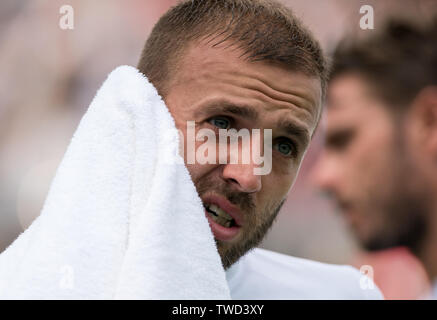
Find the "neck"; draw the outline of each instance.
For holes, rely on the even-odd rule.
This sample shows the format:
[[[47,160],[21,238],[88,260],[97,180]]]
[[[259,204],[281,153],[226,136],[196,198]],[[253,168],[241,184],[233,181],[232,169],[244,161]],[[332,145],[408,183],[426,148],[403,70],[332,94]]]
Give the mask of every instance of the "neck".
[[[429,222],[427,234],[421,246],[415,252],[416,256],[420,259],[431,282],[437,281],[437,206],[434,206],[433,214]]]

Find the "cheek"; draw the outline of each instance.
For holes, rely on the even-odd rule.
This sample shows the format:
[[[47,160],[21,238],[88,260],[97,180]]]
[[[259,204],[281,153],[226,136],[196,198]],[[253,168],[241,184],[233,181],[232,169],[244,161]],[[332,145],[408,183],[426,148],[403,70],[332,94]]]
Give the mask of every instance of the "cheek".
[[[347,187],[350,191],[355,193],[355,196],[359,196],[365,201],[376,201],[375,192],[377,196],[383,196],[386,191],[388,185],[392,179],[391,175],[394,163],[393,142],[390,136],[386,135],[379,135],[361,139],[363,141],[357,141],[354,145],[349,155],[349,159],[345,159],[344,164],[346,170],[345,175],[347,179]]]
[[[195,163],[197,164],[186,164],[186,166],[190,174],[192,180],[194,184],[196,184],[202,179],[207,179],[211,177],[216,172],[212,172],[216,169],[217,165],[211,164],[199,164]]]
[[[195,183],[204,176],[209,175],[213,171],[219,166],[218,150],[216,148],[215,143],[211,142],[210,146],[211,150],[215,148],[215,157],[213,152],[210,158],[207,156],[210,149],[204,147],[207,143],[204,141],[195,141],[194,145],[191,143],[187,145],[187,135],[184,131],[184,161],[193,181]],[[203,160],[199,163],[199,158],[200,156]],[[191,158],[190,163],[188,162],[187,158]],[[190,138],[194,139],[195,135]],[[201,149],[198,147],[203,147]],[[187,154],[190,153],[190,156]]]
[[[294,184],[299,173],[303,159],[299,159],[298,163],[292,164],[286,169],[279,170],[277,171],[273,171],[273,174],[269,178],[269,182],[271,186],[270,189],[275,189],[277,193],[281,195],[281,199],[287,196]]]
[[[192,179],[194,183],[196,183],[202,175],[203,172],[201,168],[197,165],[193,164],[186,164],[186,166]]]
[[[262,189],[259,198],[260,204],[262,208],[269,207],[272,205],[276,205],[284,199],[287,195],[292,186],[295,179],[295,174],[280,175],[276,175],[272,173],[271,175],[265,176],[262,182]]]

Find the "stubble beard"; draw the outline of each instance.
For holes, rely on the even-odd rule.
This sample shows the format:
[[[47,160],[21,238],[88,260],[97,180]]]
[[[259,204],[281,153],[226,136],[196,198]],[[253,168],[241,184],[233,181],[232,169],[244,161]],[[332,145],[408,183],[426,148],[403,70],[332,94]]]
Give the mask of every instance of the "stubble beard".
[[[244,223],[237,237],[236,241],[227,242],[215,239],[216,244],[224,269],[228,269],[232,265],[241,257],[249,251],[259,245],[273,224],[279,212],[285,201],[285,199],[274,205],[267,206],[264,212],[257,212],[253,199],[253,195],[242,192],[234,191],[224,182],[217,182],[208,177],[199,180],[195,184],[200,197],[209,192],[213,192],[226,198],[230,202],[238,207],[244,215]]]
[[[385,215],[384,225],[380,231],[363,243],[363,247],[369,251],[373,251],[386,249],[398,246],[404,246],[410,249],[416,256],[420,251],[427,236],[431,206],[432,195],[430,193],[431,189],[427,187],[426,178],[422,177],[420,171],[416,168],[405,150],[404,145],[401,140],[393,153],[393,158],[396,164],[392,169],[392,178],[389,185],[390,191],[385,193],[385,197],[379,200],[378,211]],[[374,194],[374,198],[378,198],[378,195]]]

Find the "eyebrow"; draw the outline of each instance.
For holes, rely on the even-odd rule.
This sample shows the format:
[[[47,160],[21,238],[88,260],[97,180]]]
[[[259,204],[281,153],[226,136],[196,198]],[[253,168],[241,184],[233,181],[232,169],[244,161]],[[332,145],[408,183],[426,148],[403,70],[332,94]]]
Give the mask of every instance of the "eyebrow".
[[[286,133],[286,134],[290,136],[294,136],[298,138],[304,146],[308,145],[310,140],[310,135],[307,129],[304,127],[294,122],[287,119],[280,119],[277,123],[276,128],[277,126],[278,131],[281,131]]]
[[[331,148],[340,148],[344,146],[353,138],[357,131],[352,128],[341,128],[339,129],[329,131],[326,133],[325,142],[326,147]]]
[[[209,114],[213,112],[219,112],[217,111],[233,114],[237,116],[243,117],[254,121],[258,119],[259,115],[257,111],[250,106],[237,104],[226,101],[215,101],[202,106],[199,110],[194,113],[196,117]]]

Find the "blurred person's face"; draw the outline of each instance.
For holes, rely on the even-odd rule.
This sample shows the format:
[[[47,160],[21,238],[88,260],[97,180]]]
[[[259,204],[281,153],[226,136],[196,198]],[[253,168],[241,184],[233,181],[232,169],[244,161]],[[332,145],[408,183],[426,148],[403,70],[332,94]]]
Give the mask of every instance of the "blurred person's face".
[[[165,101],[174,119],[177,127],[184,135],[185,143],[187,147],[187,121],[195,121],[195,131],[206,128],[218,133],[218,129],[261,129],[272,129],[272,169],[268,175],[255,175],[253,170],[257,165],[252,161],[248,164],[218,164],[187,163],[187,153],[184,154],[186,165],[204,205],[206,214],[225,268],[229,267],[241,256],[259,243],[270,227],[295,179],[302,160],[316,125],[320,111],[321,92],[320,80],[264,62],[249,62],[240,57],[241,52],[233,47],[226,49],[200,44],[190,47],[181,60],[178,70],[173,74]],[[195,145],[196,150],[203,142],[198,140]]]
[[[346,74],[336,77],[330,84],[328,92],[328,104],[326,118],[326,146],[315,169],[316,183],[336,199],[344,216],[360,243],[368,250],[377,250],[399,245],[406,245],[414,250],[425,235],[431,193],[416,156],[417,147],[408,136],[408,121],[394,115],[383,102],[371,93],[364,80],[356,75]]]

